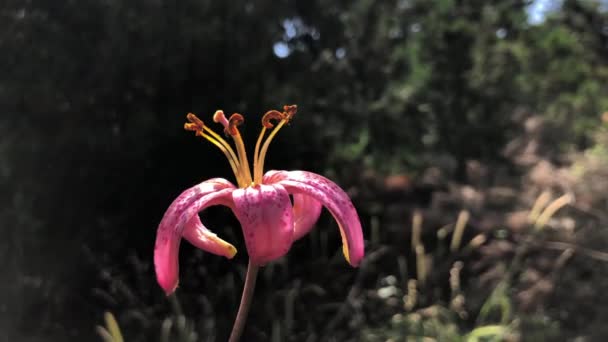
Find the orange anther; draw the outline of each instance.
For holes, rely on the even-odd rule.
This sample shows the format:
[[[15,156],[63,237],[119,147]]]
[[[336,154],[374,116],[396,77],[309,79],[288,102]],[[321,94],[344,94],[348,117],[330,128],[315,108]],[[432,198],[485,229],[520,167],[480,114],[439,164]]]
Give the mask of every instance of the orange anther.
[[[295,105],[286,105],[283,107],[284,111],[284,115],[286,116],[286,120],[288,120],[288,121],[296,114],[297,110],[297,105],[293,104]]]
[[[184,123],[184,129],[190,131],[198,131],[199,129],[197,125],[192,123]]]
[[[244,122],[244,118],[241,114],[235,113],[233,114],[232,114],[228,120],[228,126],[225,130],[225,133],[234,136],[238,134],[238,131],[237,126],[242,124]]]
[[[203,121],[199,119],[196,115],[192,113],[188,113],[187,116],[187,120],[191,122],[189,123],[185,123],[184,125],[184,129],[188,130],[193,131],[203,130],[204,126],[204,125]]]
[[[280,112],[276,110],[271,110],[264,114],[264,115],[262,119],[262,125],[267,128],[271,128],[275,126],[274,125],[271,121],[271,120],[275,120],[279,121],[284,119],[285,118],[285,114]]]

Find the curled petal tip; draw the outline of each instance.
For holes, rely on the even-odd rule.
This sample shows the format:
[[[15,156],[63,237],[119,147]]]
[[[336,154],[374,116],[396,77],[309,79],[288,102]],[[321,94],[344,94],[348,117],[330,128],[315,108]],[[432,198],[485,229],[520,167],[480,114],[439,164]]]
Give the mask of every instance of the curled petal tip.
[[[178,284],[178,255],[179,251],[180,237],[169,231],[160,231],[157,237],[154,254],[154,259],[157,281],[166,294],[174,292]]]
[[[228,245],[226,251],[226,255],[224,255],[226,258],[231,259],[237,254],[237,249],[232,245]]]
[[[312,198],[320,203],[328,209],[337,222],[339,227],[343,243],[343,250],[345,258],[353,267],[357,267],[360,263],[364,255],[364,243],[361,225],[358,215],[348,195],[337,184],[322,176],[310,172],[302,171],[269,171],[264,177],[264,182],[270,184],[280,184],[290,193],[294,195],[304,195]]]
[[[196,247],[202,250],[231,259],[232,259],[237,252],[236,248],[231,244],[220,238],[208,229],[202,224],[198,215],[194,215],[186,224],[184,228],[183,235],[184,238]]]
[[[359,267],[361,262],[363,258],[363,252],[362,248],[360,251],[355,251],[351,257],[349,250],[349,249],[346,244],[343,244],[343,253],[345,258],[349,264],[353,267]]]
[[[168,297],[170,295],[177,289],[179,281],[176,275],[175,277],[174,277],[166,273],[164,274],[160,272],[159,273],[157,269],[157,281],[160,286]]]
[[[168,297],[172,295],[176,290],[178,286],[178,284],[174,284],[176,285],[171,288],[163,288],[164,291],[166,296]]]
[[[225,204],[234,187],[231,183],[223,179],[216,178],[205,181],[185,191],[175,199],[165,213],[158,228],[154,252],[154,265],[158,282],[167,295],[173,293],[178,285],[179,264],[178,259],[180,242],[182,237],[189,239],[197,247],[231,258],[236,251],[233,246],[219,238],[203,226],[198,217],[197,213],[208,206],[219,204]]]

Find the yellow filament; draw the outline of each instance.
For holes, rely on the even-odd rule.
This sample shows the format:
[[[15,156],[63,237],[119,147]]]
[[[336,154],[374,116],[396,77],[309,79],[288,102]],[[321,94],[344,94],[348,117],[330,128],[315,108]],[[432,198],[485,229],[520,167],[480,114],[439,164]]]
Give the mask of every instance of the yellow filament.
[[[237,146],[237,151],[241,165],[240,169],[245,180],[248,186],[251,182],[252,184],[252,179],[250,170],[246,153],[244,145],[242,138],[240,134],[237,129],[237,134],[232,136],[235,142],[236,148]]]
[[[259,168],[259,154],[260,146],[266,131],[266,127],[263,127],[261,132],[258,138],[255,146],[254,155],[254,182],[260,184],[262,180],[262,172],[263,170]]]
[[[260,154],[258,158],[258,167],[256,168],[257,172],[262,173],[264,168],[264,164],[266,153],[268,149],[270,143],[274,137],[280,129],[280,128],[288,121],[284,119],[279,122],[279,123],[273,130],[269,135],[265,142],[264,143],[260,151]]]
[[[239,159],[236,156],[236,154],[228,142],[222,138],[219,134],[215,133],[212,129],[204,125],[203,129],[216,140],[225,147],[228,152],[233,159],[238,162]]]
[[[274,110],[267,112],[262,120],[263,128],[257,140],[254,152],[253,161],[253,179],[252,172],[249,166],[247,155],[243,140],[237,127],[244,120],[242,115],[235,113],[228,120],[220,109],[214,114],[213,121],[220,123],[224,126],[226,134],[230,135],[234,141],[236,148],[236,152],[230,144],[219,135],[209,128],[199,119],[193,114],[189,113],[187,117],[190,122],[184,125],[185,130],[195,131],[198,136],[202,136],[220,149],[226,156],[241,188],[257,184],[261,184],[263,175],[264,163],[267,151],[271,141],[283,125],[290,121],[296,111],[297,107],[294,105],[290,106],[284,106],[284,113]],[[270,120],[280,120],[263,143],[267,129],[274,127]],[[346,250],[345,254],[348,260],[348,253]]]
[[[218,141],[227,151],[235,162],[235,163],[239,169],[240,167],[239,160],[236,155],[234,151],[231,147],[228,142],[225,141],[222,137],[206,126],[202,128],[210,135]]]
[[[224,153],[227,158],[240,186],[245,186],[246,184],[245,179],[243,179],[243,175],[241,174],[238,159],[235,157],[233,157],[234,153],[233,151],[229,150],[221,143],[213,137],[201,131],[198,131],[200,136],[204,137],[206,139],[216,146]]]

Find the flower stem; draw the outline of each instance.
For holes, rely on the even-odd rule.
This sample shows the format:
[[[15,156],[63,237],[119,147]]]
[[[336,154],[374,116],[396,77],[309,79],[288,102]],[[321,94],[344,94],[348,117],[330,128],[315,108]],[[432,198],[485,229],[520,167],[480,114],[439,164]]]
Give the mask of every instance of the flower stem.
[[[229,342],[238,342],[242,334],[247,318],[255,287],[258,270],[258,267],[254,265],[250,261],[248,265],[245,282],[242,294],[240,305],[238,311],[232,330],[229,340]]]

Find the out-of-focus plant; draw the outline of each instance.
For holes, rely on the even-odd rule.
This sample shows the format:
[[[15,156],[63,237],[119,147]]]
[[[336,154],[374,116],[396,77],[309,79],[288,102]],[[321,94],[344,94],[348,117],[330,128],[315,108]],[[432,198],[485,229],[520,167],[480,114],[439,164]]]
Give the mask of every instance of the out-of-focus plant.
[[[97,331],[99,335],[103,338],[104,342],[123,342],[124,340],[118,324],[113,314],[107,311],[104,315],[105,326],[97,326]]]
[[[528,47],[528,57],[525,70],[528,85],[523,85],[531,90],[526,96],[534,107],[548,119],[552,127],[551,140],[562,148],[585,147],[590,142],[599,117],[608,107],[608,69],[605,26],[608,22],[608,12],[599,10],[600,2],[590,1],[567,0],[563,2],[560,10],[549,16],[544,24],[528,31],[522,38]]]
[[[407,291],[403,298],[404,313],[395,314],[392,318],[389,325],[379,328],[365,329],[364,334],[364,341],[398,341],[402,340],[413,341],[424,339],[443,341],[499,341],[511,334],[515,333],[509,298],[498,287],[486,301],[478,317],[480,319],[476,327],[468,331],[462,329],[462,320],[470,315],[465,308],[465,298],[461,285],[461,271],[464,263],[456,260],[450,269],[449,285],[450,291],[449,308],[439,302],[419,309],[420,303],[429,303],[428,299],[420,296],[435,292],[426,286],[427,278],[433,271],[433,260],[442,257],[443,253],[457,254],[462,246],[462,237],[470,216],[469,211],[461,211],[451,230],[452,236],[447,250],[427,254],[421,239],[422,219],[420,212],[415,212],[413,216],[411,247],[416,259],[416,279],[410,279],[407,284]],[[497,324],[488,323],[487,314],[497,308],[501,313],[501,317]],[[470,252],[486,240],[477,238],[464,247]],[[438,231],[438,237],[443,240],[448,236],[444,231],[450,227],[444,227]]]
[[[195,325],[193,321],[188,319],[184,314],[175,293],[169,297],[174,313],[174,315],[165,318],[161,325],[160,338],[160,342],[197,342],[199,335],[195,328]],[[211,334],[204,337],[206,341],[210,341],[215,337]]]
[[[512,303],[512,293],[515,287],[516,277],[523,269],[523,258],[542,233],[544,228],[558,210],[572,202],[572,196],[567,194],[553,200],[548,192],[542,192],[530,210],[528,231],[515,249],[512,259],[507,261],[508,265],[501,279],[483,302],[476,313],[471,312],[471,308],[467,308],[465,288],[461,285],[461,274],[465,263],[457,259],[473,251],[486,242],[487,238],[486,234],[479,234],[463,245],[462,237],[470,217],[469,211],[461,211],[455,223],[437,230],[437,236],[441,242],[450,235],[449,248],[439,248],[431,252],[425,248],[421,238],[422,218],[419,212],[413,214],[411,243],[412,255],[416,258],[415,267],[416,278],[408,280],[402,299],[403,311],[392,316],[390,323],[377,327],[367,327],[364,331],[364,341],[415,341],[419,340],[440,341],[494,341],[517,340],[531,329],[533,336],[544,338],[555,336],[557,329],[553,322],[540,320],[535,316],[517,312]],[[428,277],[433,274],[438,280],[437,270],[441,270],[442,259],[451,260],[452,264],[449,269],[449,296],[447,300],[437,296],[446,284],[429,284]],[[395,298],[402,292],[392,280],[391,285],[378,289],[378,295],[382,298]],[[560,268],[572,256],[573,250],[566,249],[558,259],[556,268]],[[471,329],[467,322],[469,318],[474,318],[474,325]]]
[[[411,313],[394,315],[388,327],[364,332],[363,340],[371,342],[379,341],[445,341],[454,342],[503,341],[514,335],[513,328],[507,325],[485,325],[479,326],[467,332],[463,332],[458,323],[458,317],[454,312],[440,305],[436,305]]]

